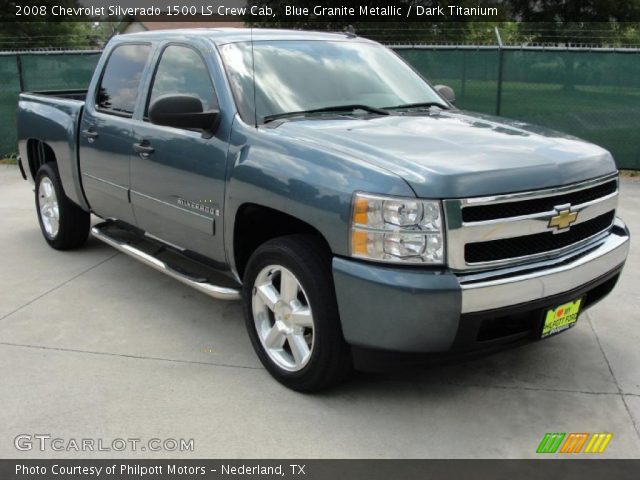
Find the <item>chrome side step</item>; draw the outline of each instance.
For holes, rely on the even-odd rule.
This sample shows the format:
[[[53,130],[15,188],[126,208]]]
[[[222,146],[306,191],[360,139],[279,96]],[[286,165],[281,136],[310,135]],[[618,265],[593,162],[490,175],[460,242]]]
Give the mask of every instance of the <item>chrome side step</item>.
[[[193,288],[214,298],[224,300],[236,300],[240,299],[240,290],[238,289],[215,285],[211,283],[205,278],[201,278],[193,277],[186,273],[181,272],[173,268],[167,263],[142,250],[131,244],[114,237],[105,232],[108,223],[102,223],[92,227],[91,232],[94,237],[120,251],[165,274]]]

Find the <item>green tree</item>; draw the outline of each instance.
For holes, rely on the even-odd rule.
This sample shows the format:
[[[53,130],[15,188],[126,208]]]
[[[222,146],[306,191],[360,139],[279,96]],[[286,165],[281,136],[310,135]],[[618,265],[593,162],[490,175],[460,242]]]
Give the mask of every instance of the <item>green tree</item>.
[[[0,49],[64,48],[84,48],[94,46],[100,46],[104,38],[108,36],[108,32],[98,24],[89,20],[85,21],[62,22],[45,19],[50,21],[21,21],[19,17],[15,17],[17,5],[36,5],[48,7],[48,12],[53,5],[58,5],[66,7],[74,7],[78,6],[77,0],[40,0],[36,2],[24,0],[2,0],[0,4]]]
[[[619,37],[621,32],[627,29],[626,22],[636,22],[640,16],[640,0],[507,0],[505,5],[512,17],[521,21],[521,32],[538,42],[561,43],[566,44],[585,43],[598,45],[615,43],[615,39]]]

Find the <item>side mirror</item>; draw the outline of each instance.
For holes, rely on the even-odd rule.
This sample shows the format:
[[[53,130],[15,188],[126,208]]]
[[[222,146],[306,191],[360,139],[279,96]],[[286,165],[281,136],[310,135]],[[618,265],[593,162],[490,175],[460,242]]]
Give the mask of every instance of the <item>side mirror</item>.
[[[451,103],[455,103],[455,94],[454,90],[450,87],[446,85],[435,85],[434,87],[437,92],[449,102]]]
[[[148,113],[150,121],[155,124],[178,128],[202,130],[208,132],[215,132],[218,126],[220,118],[220,111],[214,110],[204,112],[202,102],[197,96],[180,94],[167,94],[159,97],[151,104]]]

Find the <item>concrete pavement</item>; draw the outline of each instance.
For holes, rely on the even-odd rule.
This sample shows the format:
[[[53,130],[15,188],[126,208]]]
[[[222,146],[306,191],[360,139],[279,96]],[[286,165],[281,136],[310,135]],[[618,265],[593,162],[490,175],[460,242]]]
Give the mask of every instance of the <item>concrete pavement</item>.
[[[535,457],[535,449],[545,432],[613,432],[605,458],[640,458],[640,248],[633,244],[629,262],[615,292],[581,318],[574,330],[541,342],[460,365],[381,375],[359,375],[336,390],[308,396],[287,390],[270,378],[255,356],[245,331],[240,304],[212,300],[92,239],[83,250],[61,253],[50,249],[42,239],[35,214],[32,190],[13,166],[0,166],[0,239],[3,249],[0,259],[0,395],[0,458],[58,457],[71,458],[154,457],[213,458],[374,458]],[[161,438],[194,439],[194,452],[92,452],[16,451],[13,439],[19,434],[45,434],[65,439]],[[640,180],[627,180],[623,181],[620,213],[633,231],[640,232]]]

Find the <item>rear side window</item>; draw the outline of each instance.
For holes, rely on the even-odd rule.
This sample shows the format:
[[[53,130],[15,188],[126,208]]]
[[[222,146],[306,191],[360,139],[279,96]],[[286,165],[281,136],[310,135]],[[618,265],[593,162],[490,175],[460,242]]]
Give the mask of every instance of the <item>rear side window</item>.
[[[150,45],[123,45],[115,48],[110,55],[101,79],[96,100],[96,106],[99,110],[115,114],[129,116],[133,114],[143,70],[145,66],[151,49]]]
[[[171,45],[166,48],[162,54],[154,79],[147,107],[147,112],[150,105],[161,96],[169,94],[184,94],[197,96],[201,100],[204,112],[218,107],[217,102],[210,76],[207,67],[202,58],[196,51],[188,47],[176,45]]]

